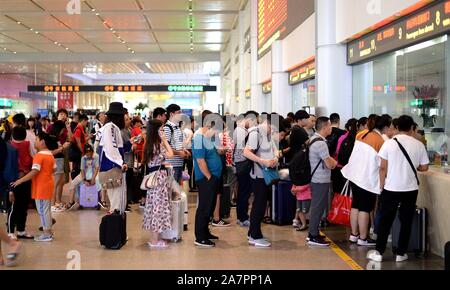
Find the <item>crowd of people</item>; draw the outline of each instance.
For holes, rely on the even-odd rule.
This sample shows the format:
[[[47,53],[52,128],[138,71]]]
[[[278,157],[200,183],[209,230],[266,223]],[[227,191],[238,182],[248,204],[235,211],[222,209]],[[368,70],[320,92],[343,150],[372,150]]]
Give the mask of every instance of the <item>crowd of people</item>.
[[[398,262],[407,260],[407,249],[418,191],[417,171],[427,171],[429,162],[423,137],[410,115],[394,119],[387,115],[373,115],[359,119],[350,119],[341,130],[340,116],[334,113],[329,117],[317,117],[302,110],[284,117],[274,113],[259,113],[252,111],[237,116],[228,114],[222,116],[206,110],[196,119],[182,115],[181,108],[175,104],[162,108],[155,108],[149,121],[130,115],[122,103],[110,103],[109,111],[97,113],[93,125],[86,115],[75,113],[70,121],[68,112],[64,109],[58,110],[54,119],[26,117],[20,113],[3,120],[0,132],[0,172],[2,204],[8,212],[7,235],[0,229],[0,237],[12,247],[6,262],[12,265],[20,250],[20,239],[33,239],[37,242],[50,242],[54,239],[52,213],[80,209],[79,197],[80,185],[96,187],[99,194],[98,207],[112,213],[117,210],[130,212],[132,203],[139,203],[143,211],[143,229],[150,233],[148,245],[152,248],[167,248],[169,243],[161,238],[161,234],[172,227],[172,199],[173,183],[180,184],[188,180],[190,191],[198,191],[198,204],[195,216],[195,246],[213,248],[218,237],[211,233],[209,225],[226,228],[231,225],[221,197],[228,191],[230,202],[236,207],[237,225],[248,228],[247,238],[249,245],[262,248],[271,246],[271,242],[263,235],[261,223],[271,223],[272,182],[271,176],[307,151],[307,167],[312,169],[307,184],[294,184],[292,192],[297,197],[297,212],[292,224],[297,231],[308,231],[307,244],[315,246],[329,246],[329,241],[320,234],[320,227],[327,226],[327,215],[333,194],[342,192],[346,185],[350,186],[353,194],[350,242],[363,247],[376,247],[367,253],[369,259],[380,262],[385,251],[390,230],[398,209],[402,226],[396,258]],[[42,225],[40,235],[32,235],[26,230],[27,215],[33,199]],[[109,174],[119,168],[123,173],[118,186],[108,187],[100,182],[100,175]],[[141,191],[140,184],[145,175],[157,173],[156,183],[147,191]],[[65,204],[62,197],[64,184],[69,184],[69,199]],[[0,264],[5,263],[0,252]]]

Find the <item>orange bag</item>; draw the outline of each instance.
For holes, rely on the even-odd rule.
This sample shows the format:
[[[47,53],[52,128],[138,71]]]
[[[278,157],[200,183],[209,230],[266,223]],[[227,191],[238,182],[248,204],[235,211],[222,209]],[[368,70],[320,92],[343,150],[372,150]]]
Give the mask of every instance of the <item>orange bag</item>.
[[[331,209],[328,216],[328,221],[333,224],[343,225],[346,226],[350,226],[350,217],[352,205],[352,193],[349,180],[347,181],[341,193],[336,193],[333,199]]]

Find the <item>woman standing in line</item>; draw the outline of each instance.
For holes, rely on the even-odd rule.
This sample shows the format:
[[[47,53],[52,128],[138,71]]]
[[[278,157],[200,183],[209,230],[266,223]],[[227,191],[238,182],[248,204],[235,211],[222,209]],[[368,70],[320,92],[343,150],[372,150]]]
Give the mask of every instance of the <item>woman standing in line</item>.
[[[144,213],[144,218],[143,229],[150,232],[150,240],[147,244],[152,248],[168,248],[167,243],[160,238],[160,234],[166,230],[171,230],[171,183],[166,169],[164,163],[166,158],[173,158],[173,152],[165,137],[163,123],[158,120],[151,120],[148,125],[148,129],[145,143],[143,163],[147,165],[146,174],[157,172],[157,185],[147,191],[147,195]]]

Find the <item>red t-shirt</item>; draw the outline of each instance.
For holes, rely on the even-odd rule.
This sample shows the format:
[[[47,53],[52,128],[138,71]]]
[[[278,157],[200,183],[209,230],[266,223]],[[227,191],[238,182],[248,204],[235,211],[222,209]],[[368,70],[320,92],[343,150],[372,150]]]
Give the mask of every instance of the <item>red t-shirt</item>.
[[[136,154],[138,154],[143,151],[144,147],[144,141],[142,137],[139,142],[132,143],[135,144],[137,146],[136,150]],[[131,136],[132,140],[133,138],[138,136],[142,134],[142,132],[141,128],[137,127],[135,128],[133,128],[131,132]]]
[[[73,134],[72,139],[73,142],[76,142],[76,138],[79,138],[81,143],[82,148],[82,152],[84,155],[84,148],[86,144],[86,140],[85,129],[79,124],[78,124]]]
[[[18,153],[18,158],[19,172],[26,174],[28,174],[31,170],[33,159],[30,152],[30,142],[28,141],[24,141],[20,142],[12,141],[11,144],[17,151]]]

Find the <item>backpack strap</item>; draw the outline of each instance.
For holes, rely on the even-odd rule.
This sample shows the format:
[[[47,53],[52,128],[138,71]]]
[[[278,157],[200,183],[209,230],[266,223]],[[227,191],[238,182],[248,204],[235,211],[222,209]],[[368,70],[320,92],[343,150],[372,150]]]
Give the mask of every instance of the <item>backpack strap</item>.
[[[326,143],[326,141],[321,138],[316,138],[310,142],[309,143],[308,145],[307,143],[308,149],[309,150],[312,145],[317,142],[321,141]],[[311,177],[313,177],[316,172],[321,164],[323,163],[323,160],[321,159],[311,174]]]
[[[420,181],[419,180],[417,171],[409,155],[403,145],[399,142],[397,138],[394,138],[394,139],[397,143],[399,146],[399,147],[407,160],[413,171],[416,179],[417,180],[417,184],[420,185]]]
[[[170,137],[168,141],[169,145],[172,145],[172,141],[174,136],[174,130],[173,126],[168,123],[167,123],[163,126],[169,128],[171,133]]]

